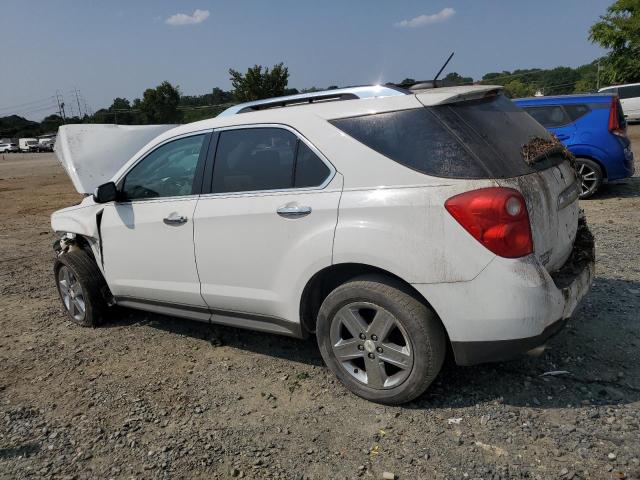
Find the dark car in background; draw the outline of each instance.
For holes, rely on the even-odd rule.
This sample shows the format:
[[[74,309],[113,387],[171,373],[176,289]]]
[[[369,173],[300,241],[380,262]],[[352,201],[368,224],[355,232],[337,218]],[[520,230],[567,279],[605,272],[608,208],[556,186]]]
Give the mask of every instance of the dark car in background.
[[[617,180],[631,177],[634,173],[633,153],[626,132],[626,122],[618,96],[614,94],[587,94],[581,95],[547,96],[516,99],[512,100],[556,136],[576,156],[576,165],[581,181],[581,191],[580,198],[587,198],[595,194],[603,182]]]

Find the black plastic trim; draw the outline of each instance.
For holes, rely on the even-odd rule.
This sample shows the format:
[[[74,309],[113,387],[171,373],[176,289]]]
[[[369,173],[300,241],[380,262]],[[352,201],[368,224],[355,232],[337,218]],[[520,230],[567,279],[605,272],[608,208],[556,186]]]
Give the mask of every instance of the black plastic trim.
[[[209,132],[205,136],[200,152],[192,186],[192,190],[191,194],[196,195],[201,194],[203,189],[204,175],[205,168],[208,157],[208,151],[209,151],[212,134],[213,133]]]
[[[211,135],[209,145],[207,150],[207,154],[203,177],[201,193],[204,194],[212,193],[213,174],[215,159],[220,133],[221,132],[215,131]]]
[[[213,319],[208,319],[212,323],[216,323],[252,330],[263,331],[291,336],[300,338],[304,337],[301,325],[281,318],[258,314],[219,309],[212,309],[208,307],[183,304],[126,296],[114,296],[115,303],[122,302],[129,302],[158,307],[177,310],[182,310],[188,312],[205,313],[227,317],[234,319],[256,322],[258,324],[251,326],[243,325],[242,323],[233,321],[227,322],[219,322]]]
[[[512,359],[530,350],[543,344],[562,330],[566,323],[566,318],[555,322],[545,328],[541,334],[531,337],[509,340],[465,342],[459,342],[451,341],[456,363],[463,366],[475,365],[483,363],[504,361]]]

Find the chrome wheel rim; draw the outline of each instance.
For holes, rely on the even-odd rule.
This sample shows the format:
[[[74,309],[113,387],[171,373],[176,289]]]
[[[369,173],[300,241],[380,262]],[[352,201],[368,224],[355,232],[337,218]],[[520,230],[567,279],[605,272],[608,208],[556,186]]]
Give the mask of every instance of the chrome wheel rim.
[[[61,298],[65,307],[69,313],[76,321],[80,321],[84,320],[86,307],[83,290],[80,284],[71,269],[66,266],[62,266],[58,272],[58,284]]]
[[[332,351],[339,364],[353,379],[373,389],[388,389],[396,387],[405,381],[411,373],[414,360],[413,350],[407,332],[394,315],[378,305],[367,302],[355,302],[343,306],[335,315],[332,321],[330,335]]]
[[[588,194],[595,190],[598,181],[598,177],[596,171],[586,164],[579,164],[578,169],[578,174],[581,180],[581,195],[583,196]]]

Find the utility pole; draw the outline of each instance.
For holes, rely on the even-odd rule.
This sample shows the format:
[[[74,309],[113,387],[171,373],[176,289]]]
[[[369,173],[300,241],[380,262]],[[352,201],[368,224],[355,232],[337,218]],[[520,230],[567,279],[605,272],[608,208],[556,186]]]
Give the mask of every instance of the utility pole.
[[[64,125],[66,121],[64,110],[64,103],[63,101],[61,102],[59,91],[56,91],[56,100],[57,100],[59,116],[62,118]]]
[[[597,85],[596,90],[598,91],[600,88],[600,73],[601,69],[600,60],[598,60],[597,67]]]
[[[77,87],[75,90],[75,95],[77,103],[78,109],[79,118],[82,118],[82,114],[80,104],[78,92]],[[86,110],[85,113],[86,115]]]

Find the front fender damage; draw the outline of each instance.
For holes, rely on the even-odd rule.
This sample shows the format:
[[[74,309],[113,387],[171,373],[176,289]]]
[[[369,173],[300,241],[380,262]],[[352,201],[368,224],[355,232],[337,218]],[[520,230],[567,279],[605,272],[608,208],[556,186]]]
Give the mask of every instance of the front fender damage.
[[[97,204],[83,205],[79,206],[67,208],[53,213],[51,217],[51,225],[53,230],[58,234],[59,238],[54,244],[54,249],[58,256],[75,248],[89,247],[95,258],[100,269],[102,270],[103,266],[100,230],[100,221],[104,207],[105,206]]]

